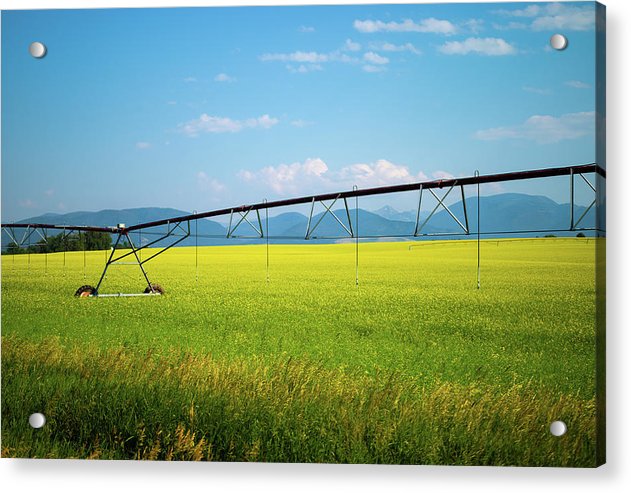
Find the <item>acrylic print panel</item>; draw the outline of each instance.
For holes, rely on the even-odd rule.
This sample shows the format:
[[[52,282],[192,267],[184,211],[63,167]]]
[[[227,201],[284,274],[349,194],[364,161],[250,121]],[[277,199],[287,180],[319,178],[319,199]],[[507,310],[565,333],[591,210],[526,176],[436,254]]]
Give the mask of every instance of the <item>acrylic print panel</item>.
[[[2,449],[3,457],[593,467],[604,463],[604,267],[605,263],[604,6],[591,2],[7,11],[2,13]]]

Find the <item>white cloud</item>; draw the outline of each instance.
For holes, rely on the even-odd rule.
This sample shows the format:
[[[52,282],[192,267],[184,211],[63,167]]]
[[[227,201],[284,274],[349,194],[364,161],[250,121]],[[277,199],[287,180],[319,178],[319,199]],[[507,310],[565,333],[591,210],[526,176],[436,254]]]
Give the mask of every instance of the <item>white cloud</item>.
[[[593,29],[595,22],[595,10],[593,4],[585,7],[573,5],[564,5],[560,3],[545,5],[545,14],[535,19],[532,24],[533,31],[560,29],[584,31]]]
[[[572,80],[565,82],[565,85],[576,89],[588,89],[592,87],[588,84],[584,82],[576,80]]]
[[[305,73],[324,70],[322,64],[331,62],[346,63],[350,64],[359,62],[358,58],[350,56],[343,51],[346,50],[361,48],[359,44],[355,45],[351,40],[347,40],[346,44],[340,49],[327,53],[297,51],[290,53],[267,53],[260,56],[259,59],[264,62],[287,62],[286,67],[289,72],[294,73]]]
[[[499,127],[482,130],[475,133],[475,138],[482,140],[522,139],[534,141],[543,144],[555,143],[564,140],[570,140],[593,134],[595,130],[595,112],[568,113],[557,117],[549,115],[533,115],[523,123],[515,126]]]
[[[474,34],[477,34],[484,30],[484,20],[478,19],[470,19],[462,23],[464,29]]]
[[[247,170],[240,170],[237,175],[240,178],[244,181],[249,182],[253,182],[256,178],[256,174]]]
[[[198,185],[201,190],[216,193],[222,193],[225,189],[225,185],[218,180],[214,178],[210,178],[205,172],[199,171],[196,176]]]
[[[446,180],[455,178],[456,177],[452,174],[446,171],[442,170],[438,170],[432,173],[432,177],[435,179],[442,180]]]
[[[184,133],[192,137],[198,136],[201,133],[236,133],[248,128],[259,128],[268,129],[277,124],[279,120],[266,114],[256,118],[251,118],[244,120],[235,120],[227,117],[211,116],[204,113],[198,118],[178,126],[179,130]]]
[[[305,25],[298,27],[298,31],[304,33],[310,33],[315,32],[315,28],[311,26],[303,26]]]
[[[531,5],[523,9],[507,10],[505,9],[494,11],[495,14],[523,19],[524,21],[507,25],[503,28],[529,28],[535,31],[544,31],[561,29],[566,30],[586,31],[594,28],[595,22],[595,10],[593,4],[580,5],[565,3],[548,3],[543,5]]]
[[[336,176],[337,180],[349,186],[356,185],[361,188],[416,182],[426,180],[427,176],[422,172],[415,174],[411,172],[407,166],[395,164],[382,158],[374,163],[363,163],[355,164],[342,168]]]
[[[219,73],[221,74],[216,75],[214,79],[217,82],[232,82],[236,81],[236,78],[232,77],[227,74],[223,73]]]
[[[292,62],[301,63],[323,63],[329,61],[329,55],[311,51],[312,52],[296,51],[292,53],[267,53],[260,56],[260,60],[265,62],[270,61]]]
[[[241,170],[238,175],[244,182],[259,183],[270,188],[279,195],[284,195],[302,193],[316,193],[326,190],[349,189],[355,185],[361,188],[394,184],[414,182],[426,180],[427,176],[421,172],[414,174],[406,166],[398,165],[386,160],[379,160],[374,163],[360,163],[347,166],[338,171],[331,171],[324,161],[319,158],[310,158],[302,162],[297,162],[290,164],[281,164],[277,166],[269,166],[256,171]]]
[[[277,166],[267,166],[255,172],[245,170],[241,170],[238,175],[243,181],[261,183],[265,186],[271,188],[275,193],[280,194],[296,193],[303,188],[308,188],[327,180],[322,176],[328,172],[328,166],[319,158],[310,158],[301,163],[297,162],[290,164],[281,164]]]
[[[325,54],[312,51],[311,52],[298,51],[291,53],[269,53],[261,55],[259,59],[264,62],[277,61],[298,63],[298,66],[287,63],[286,68],[289,72],[302,74],[324,70],[321,64],[331,61],[331,57],[330,54]]]
[[[373,52],[368,52],[364,54],[363,59],[367,62],[374,65],[384,65],[389,63],[389,59],[386,57],[384,57]]]
[[[140,142],[136,142],[135,147],[138,149],[142,150],[149,149],[151,146],[152,145],[148,142],[142,141],[138,141]]]
[[[296,66],[288,64],[286,67],[289,72],[294,73],[307,73],[315,71],[322,71],[323,69],[322,65],[318,64],[302,64],[296,67]]]
[[[449,21],[432,18],[428,18],[415,22],[410,19],[406,19],[401,22],[396,22],[392,21],[388,22],[367,20],[354,20],[354,28],[358,31],[364,33],[387,32],[408,32],[431,33],[449,35],[457,33],[457,27]]]
[[[535,94],[542,95],[549,95],[553,93],[550,89],[534,87],[532,86],[523,86],[522,89],[523,91]]]
[[[493,23],[492,27],[496,30],[504,31],[508,30],[519,29],[527,29],[528,25],[524,23],[512,21],[505,24]]]
[[[278,123],[278,119],[270,117],[270,116],[266,114],[257,118],[253,118],[249,119],[244,122],[244,126],[249,127],[255,127],[259,126],[265,129],[269,129],[270,128]]]
[[[542,7],[535,5],[530,5],[523,9],[508,10],[504,9],[498,10],[493,11],[492,13],[500,15],[518,17],[534,17],[540,15]]]
[[[183,79],[184,81],[190,83],[197,82],[197,78],[195,77],[187,77]]]
[[[441,53],[449,55],[464,55],[472,53],[481,55],[496,56],[511,55],[517,53],[516,48],[501,38],[475,38],[471,37],[463,41],[453,41],[445,43],[437,48]]]
[[[329,61],[333,62],[348,63],[354,63],[358,62],[358,59],[340,51],[336,50],[329,54]]]
[[[349,51],[355,52],[361,50],[361,44],[353,41],[351,39],[347,39],[344,44],[343,49]]]
[[[387,42],[370,44],[371,51],[365,52],[363,56],[353,55],[362,49],[362,45],[348,38],[339,49],[326,53],[314,51],[296,51],[289,53],[266,53],[258,57],[262,62],[286,62],[285,68],[290,72],[303,74],[323,70],[324,64],[333,63],[354,64],[360,66],[367,72],[379,72],[385,70],[382,66],[387,64],[391,61],[386,57],[377,53],[377,51],[388,52],[399,52],[408,51],[415,54],[422,54],[411,42],[399,45]]]
[[[377,51],[394,52],[402,52],[407,51],[419,55],[423,53],[418,49],[411,43],[407,43],[400,45],[392,44],[394,43],[385,42],[383,43],[374,43],[369,46],[373,49]]]
[[[48,189],[44,191],[44,195],[46,195],[48,197],[52,197],[54,194],[54,190],[52,189]]]

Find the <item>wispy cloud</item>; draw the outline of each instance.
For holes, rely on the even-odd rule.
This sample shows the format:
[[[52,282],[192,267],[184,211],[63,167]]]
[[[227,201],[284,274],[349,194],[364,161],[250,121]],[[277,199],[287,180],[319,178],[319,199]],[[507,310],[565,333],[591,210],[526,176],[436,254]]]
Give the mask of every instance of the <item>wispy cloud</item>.
[[[44,195],[48,197],[52,197],[54,194],[55,193],[53,189],[48,189],[44,191]]]
[[[322,65],[318,64],[303,64],[296,66],[288,64],[285,68],[291,73],[300,73],[302,74],[310,72],[318,71],[322,71],[323,69]]]
[[[306,73],[324,70],[325,65],[334,63],[347,64],[359,66],[366,72],[381,72],[385,70],[384,65],[390,64],[390,59],[377,52],[409,52],[418,55],[422,52],[411,43],[397,44],[386,42],[372,42],[368,44],[369,50],[360,55],[362,44],[348,38],[339,49],[326,53],[315,51],[297,51],[285,53],[266,53],[259,56],[259,60],[266,62],[285,62],[285,68],[292,73]]]
[[[442,170],[437,170],[432,173],[432,177],[435,179],[443,180],[452,179],[456,177],[452,174],[446,171]]]
[[[152,145],[148,142],[144,141],[140,141],[135,144],[136,149],[143,150],[149,149],[151,146]]]
[[[315,28],[311,26],[305,26],[303,25],[298,28],[298,29],[299,32],[304,33],[311,33],[315,32]]]
[[[591,85],[581,81],[575,80],[565,81],[565,85],[572,88],[579,89],[590,89]]]
[[[494,140],[517,139],[530,140],[542,144],[556,143],[565,140],[570,140],[593,134],[595,130],[595,112],[568,113],[557,117],[549,115],[534,115],[530,117],[523,123],[518,125],[492,128],[478,131],[474,136],[480,140]]]
[[[274,61],[286,62],[307,63],[324,63],[329,61],[330,56],[327,54],[320,53],[313,51],[308,52],[300,51],[296,51],[291,53],[267,53],[260,56],[260,60],[265,62]]]
[[[462,23],[463,30],[470,32],[474,34],[478,34],[484,30],[484,20],[480,19],[470,19]]]
[[[290,164],[281,164],[277,166],[268,166],[253,172],[245,170],[241,170],[238,175],[243,181],[261,183],[270,188],[278,194],[296,193],[301,189],[314,186],[326,179],[324,175],[328,172],[328,167],[320,158],[309,158],[302,163],[298,162]]]
[[[328,53],[324,53],[313,51],[296,51],[289,53],[267,53],[258,57],[262,62],[285,62],[287,70],[292,73],[305,73],[323,70],[323,64],[334,63],[352,64],[360,61],[357,57],[348,55],[345,51],[358,48],[350,39],[341,48]]]
[[[338,171],[332,171],[321,158],[310,158],[302,162],[265,167],[259,170],[253,171],[241,170],[238,175],[244,182],[261,183],[270,188],[279,195],[295,194],[305,191],[316,191],[331,190],[339,188],[349,188],[355,185],[361,188],[384,185],[420,181],[428,178],[421,172],[414,174],[406,166],[398,165],[386,160],[379,160],[374,163],[360,163],[347,166]]]
[[[251,118],[243,120],[237,120],[226,117],[212,116],[204,113],[198,118],[182,124],[178,126],[179,131],[191,137],[195,137],[202,133],[235,133],[247,129],[259,128],[268,129],[277,124],[279,120],[266,114],[256,118]]]
[[[355,20],[353,24],[354,28],[359,32],[365,33],[388,32],[406,32],[431,33],[447,35],[451,35],[457,33],[457,26],[446,20],[441,20],[434,18],[427,18],[416,22],[410,19],[406,19],[400,22],[391,21],[387,22],[379,20]]]
[[[462,41],[453,41],[447,42],[438,47],[438,51],[447,55],[461,55],[474,54],[492,56],[497,56],[512,55],[518,52],[515,47],[501,38],[476,38],[472,37]]]
[[[215,76],[214,80],[217,82],[233,82],[237,79],[225,73],[220,73]]]
[[[522,86],[522,90],[526,92],[527,92],[540,95],[551,95],[552,91],[549,89],[545,88],[541,88],[530,86]]]
[[[504,31],[516,29],[527,29],[528,25],[522,22],[510,21],[510,22],[503,24],[497,23],[493,23],[492,25],[493,29],[500,31]]]
[[[190,77],[185,77],[183,80],[184,82],[191,83],[197,82],[197,78],[196,77],[188,76]]]
[[[361,49],[361,44],[357,42],[352,41],[351,39],[347,39],[344,44],[342,49],[348,51],[354,52],[362,50]]]
[[[556,30],[561,29],[566,30],[585,31],[593,29],[595,24],[595,12],[593,4],[578,5],[575,3],[549,3],[540,5],[530,5],[522,9],[503,9],[494,11],[493,13],[507,17],[513,17],[521,20],[517,22],[513,22],[501,27],[518,29],[523,28],[528,28],[535,31]]]
[[[383,72],[387,69],[383,66],[366,64],[362,66],[362,70],[368,73],[374,73]]]
[[[395,52],[403,52],[407,51],[419,55],[423,53],[411,43],[407,43],[399,45],[387,42],[382,43],[374,43],[370,44],[370,48],[376,51]]]
[[[315,122],[298,119],[290,122],[291,125],[298,128],[302,128],[313,125],[314,123]]]
[[[403,183],[408,183],[426,180],[427,176],[422,172],[414,173],[407,166],[396,164],[384,159],[380,159],[373,163],[359,163],[344,167],[338,173],[334,174],[334,178],[346,185],[356,185],[361,188],[380,186]]]
[[[200,190],[215,193],[221,193],[226,189],[225,185],[218,180],[214,178],[209,177],[204,171],[199,171],[196,176],[198,186]]]
[[[373,73],[382,72],[386,70],[386,66],[390,60],[386,57],[377,54],[373,52],[368,52],[363,55],[363,60],[368,63],[362,66],[362,70],[369,73]]]
[[[501,9],[492,11],[493,14],[516,17],[536,17],[542,13],[542,7],[538,5],[530,5],[522,9],[515,9],[511,10],[505,9]]]
[[[367,62],[374,65],[383,65],[388,64],[390,60],[386,57],[377,54],[373,52],[368,52],[364,54],[363,59]]]

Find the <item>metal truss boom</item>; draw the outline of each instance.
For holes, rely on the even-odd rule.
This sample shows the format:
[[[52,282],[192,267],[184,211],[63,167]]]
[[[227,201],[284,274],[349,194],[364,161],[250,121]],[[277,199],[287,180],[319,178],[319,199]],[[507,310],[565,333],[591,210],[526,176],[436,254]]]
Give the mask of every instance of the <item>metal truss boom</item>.
[[[107,227],[14,223],[2,223],[2,228],[61,229],[65,230],[106,232],[116,234],[150,228],[158,226],[187,222],[193,220],[225,215],[233,215],[238,212],[241,217],[239,223],[245,220],[253,227],[259,237],[263,237],[259,217],[258,228],[244,217],[250,212],[281,207],[367,196],[419,190],[427,190],[470,185],[502,182],[549,177],[582,175],[586,173],[596,173],[606,179],[606,171],[595,163],[562,167],[557,167],[504,173],[444,179],[413,183],[352,190],[293,198],[238,206],[154,221],[123,227]],[[229,233],[228,237],[232,237],[236,226]],[[465,231],[469,228],[462,227]]]
[[[565,176],[572,174],[597,173],[606,178],[606,171],[595,163],[588,164],[563,167],[547,168],[523,171],[438,180],[354,190],[293,198],[215,210],[168,219],[155,221],[134,225],[126,228],[127,231],[131,231],[153,227],[180,221],[187,221],[231,214],[238,211],[245,212],[318,202],[323,201],[384,194],[426,189],[432,189],[448,187],[501,182],[548,177]]]
[[[547,168],[485,175],[481,175],[477,172],[471,176],[361,189],[355,186],[352,190],[293,198],[214,210],[127,226],[122,224],[112,227],[17,223],[1,223],[2,229],[17,246],[25,244],[34,235],[39,235],[46,243],[49,230],[63,230],[63,242],[73,232],[103,232],[115,235],[115,241],[106,261],[102,274],[96,287],[84,286],[79,289],[90,288],[89,295],[96,297],[110,265],[135,265],[139,267],[147,286],[144,294],[149,295],[161,294],[162,288],[151,283],[144,267],[145,263],[180,243],[191,235],[190,222],[212,217],[229,215],[229,222],[224,239],[265,239],[267,243],[267,265],[269,270],[269,239],[299,239],[295,237],[269,236],[268,209],[305,204],[312,206],[303,240],[351,238],[356,240],[356,285],[358,281],[358,262],[357,255],[359,238],[403,237],[408,238],[438,236],[458,236],[471,234],[464,187],[468,185],[477,185],[478,217],[476,229],[478,241],[478,285],[479,289],[479,249],[480,235],[545,232],[549,230],[507,231],[480,232],[480,199],[479,186],[483,184],[542,178],[570,176],[570,219],[568,228],[548,231],[595,231],[599,234],[604,232],[597,222],[594,228],[577,227],[597,202],[599,188],[582,175],[593,173],[606,179],[606,171],[596,163],[571,166]],[[417,190],[419,198],[414,229],[407,234],[359,235],[359,217],[358,198]],[[441,207],[459,226],[461,233],[421,232],[429,220]],[[576,221],[575,216],[575,178],[578,174],[595,194],[595,198]],[[316,230],[328,214],[343,231],[343,236],[315,236]],[[451,191],[459,188],[462,201],[462,221],[445,202]],[[435,199],[436,205],[423,222],[419,224],[424,189]],[[146,258],[142,260],[142,250],[168,240],[168,244]],[[344,216],[337,216],[332,207],[339,202],[344,204]],[[355,226],[352,221],[348,201],[355,197]],[[320,203],[324,210],[317,220],[314,216],[316,203]],[[138,245],[134,244],[129,234],[137,230],[140,240]],[[143,244],[142,233],[159,237]],[[236,234],[240,226],[250,230],[250,236]],[[162,233],[146,230],[166,225],[166,232]],[[139,294],[120,294],[100,296],[139,296]],[[265,226],[261,217],[261,210],[265,211]],[[16,234],[16,229],[24,229],[22,236]],[[445,189],[444,193],[436,193],[435,189]],[[120,261],[131,256],[133,261]],[[201,237],[221,237],[210,235],[198,235]],[[195,242],[198,238],[196,225],[195,232]],[[120,253],[121,249],[130,249],[125,253]],[[65,246],[64,242],[64,266],[65,262]]]

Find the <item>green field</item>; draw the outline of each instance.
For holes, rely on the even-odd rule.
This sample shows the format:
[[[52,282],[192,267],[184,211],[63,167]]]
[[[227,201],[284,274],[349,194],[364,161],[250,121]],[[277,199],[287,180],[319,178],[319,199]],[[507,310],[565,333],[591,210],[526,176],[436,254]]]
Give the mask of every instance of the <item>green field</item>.
[[[595,239],[575,238],[482,242],[482,288],[476,289],[476,242],[368,243],[359,245],[359,288],[355,284],[355,244],[270,246],[269,283],[266,279],[265,245],[199,248],[197,271],[194,248],[174,248],[147,264],[150,278],[164,286],[167,294],[161,297],[78,299],[71,296],[80,285],[97,283],[106,252],[86,253],[65,254],[2,256],[2,456],[7,457],[53,457],[310,462],[595,466]],[[112,267],[100,292],[142,292],[144,286],[137,267]],[[556,438],[549,433],[549,423],[559,418],[569,425],[566,435]],[[48,424],[36,431],[27,426],[29,414],[44,412]]]

